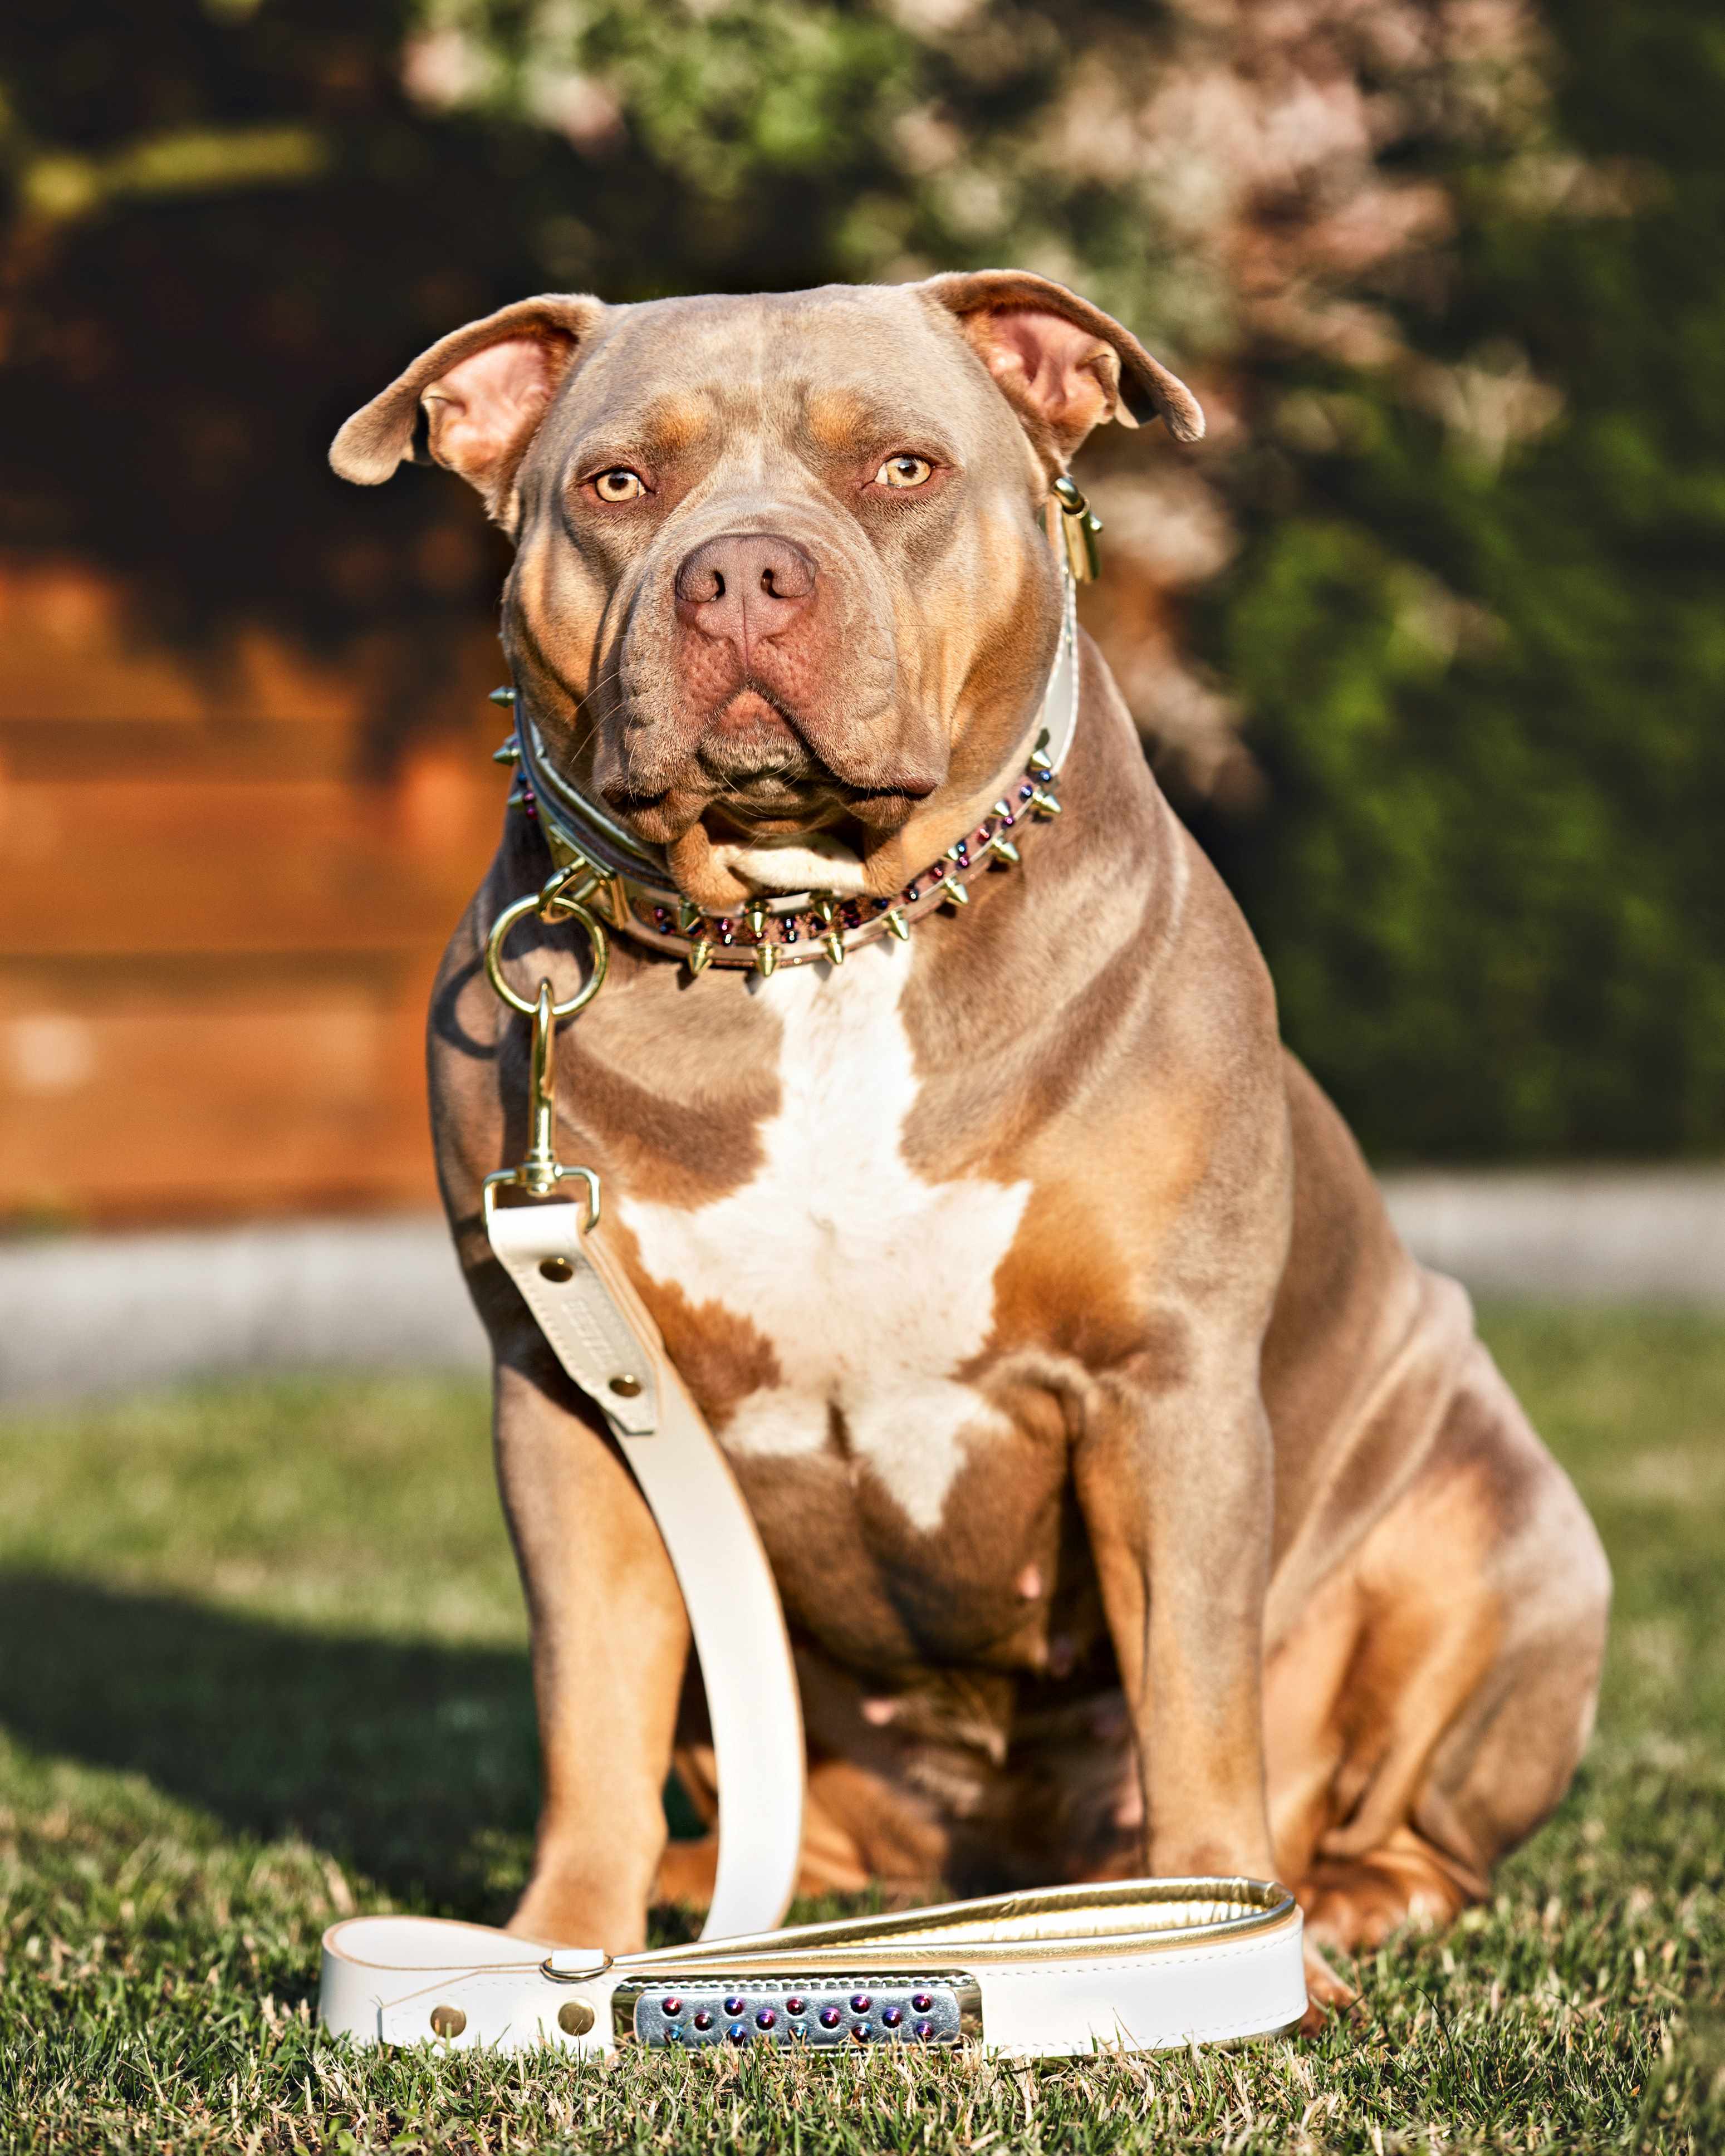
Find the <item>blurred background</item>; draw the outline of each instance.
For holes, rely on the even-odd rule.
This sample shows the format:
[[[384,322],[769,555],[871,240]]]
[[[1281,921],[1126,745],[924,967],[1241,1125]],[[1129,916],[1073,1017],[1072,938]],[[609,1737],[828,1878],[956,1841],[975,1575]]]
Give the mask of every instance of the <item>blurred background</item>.
[[[1716,1157],[1725,1144],[1725,292],[1717,267],[1725,195],[1725,43],[1707,0],[166,0],[93,11],[12,0],[0,28],[0,1220],[14,1230],[426,1206],[420,1016],[435,957],[494,842],[506,781],[489,763],[501,542],[453,479],[413,468],[376,493],[342,487],[324,464],[334,427],[437,335],[528,291],[590,288],[614,300],[1022,264],[1084,290],[1194,382],[1212,426],[1194,451],[1146,434],[1097,440],[1080,470],[1106,522],[1105,578],[1084,599],[1167,787],[1244,902],[1276,975],[1286,1030],[1382,1164]]]

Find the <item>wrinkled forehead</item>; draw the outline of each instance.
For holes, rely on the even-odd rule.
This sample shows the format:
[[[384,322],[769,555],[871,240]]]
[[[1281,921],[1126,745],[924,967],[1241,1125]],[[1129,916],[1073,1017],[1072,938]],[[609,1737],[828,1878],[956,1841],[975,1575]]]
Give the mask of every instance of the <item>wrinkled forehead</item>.
[[[957,333],[907,289],[831,287],[794,294],[662,300],[615,309],[560,401],[557,431],[562,449],[598,440],[621,452],[633,438],[660,450],[733,446],[745,440],[816,448],[837,455],[908,437],[964,462],[991,449],[1009,450],[1017,430],[1003,402]]]

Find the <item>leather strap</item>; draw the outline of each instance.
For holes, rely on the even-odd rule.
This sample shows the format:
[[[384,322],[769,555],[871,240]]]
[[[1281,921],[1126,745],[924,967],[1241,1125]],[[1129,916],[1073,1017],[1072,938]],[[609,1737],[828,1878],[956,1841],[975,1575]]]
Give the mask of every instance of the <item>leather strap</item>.
[[[703,1938],[769,1929],[781,1919],[793,1893],[800,1849],[805,1762],[798,1691],[781,1605],[755,1523],[716,1440],[665,1352],[660,1335],[599,1229],[587,1229],[579,1204],[546,1202],[487,1208],[491,1245],[571,1378],[605,1414],[660,1527],[687,1608],[711,1713],[721,1800],[717,1878]]]
[[[665,2015],[642,2010],[696,1994],[704,1976],[731,1995],[735,2043],[761,2042],[759,2010],[770,2000],[778,2010],[769,2041],[783,2041],[786,1991],[868,2002],[896,1976],[973,2003],[963,2034],[992,2051],[1022,2057],[1087,2054],[1100,2046],[1143,2051],[1264,2036],[1291,2029],[1306,2009],[1301,1912],[1283,1888],[1243,1880],[1194,1880],[1068,1887],[659,1950],[612,1960],[601,1953],[552,1948],[479,1926],[399,1916],[347,1918],[324,1934],[320,2019],[358,2041],[521,2048],[547,2044],[594,2056],[662,2037]],[[878,2015],[861,2023],[875,2046],[915,2041],[913,2028],[886,2028]]]

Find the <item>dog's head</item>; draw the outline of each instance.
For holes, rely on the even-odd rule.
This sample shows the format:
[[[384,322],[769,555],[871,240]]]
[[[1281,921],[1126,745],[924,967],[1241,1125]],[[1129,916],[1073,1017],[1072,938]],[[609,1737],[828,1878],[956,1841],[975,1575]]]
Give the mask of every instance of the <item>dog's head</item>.
[[[1050,485],[1095,424],[1161,415],[1183,440],[1203,431],[1191,393],[1108,316],[1058,285],[1028,274],[989,270],[896,287],[833,287],[782,295],[675,300],[614,308],[588,296],[528,299],[443,338],[340,430],[331,454],[338,474],[375,485],[411,454],[423,412],[429,456],[468,479],[517,546],[505,604],[505,642],[552,752],[570,778],[669,853],[679,883],[704,905],[732,906],[757,887],[891,891],[961,828],[1029,722],[1058,636],[1060,580],[1043,522]]]

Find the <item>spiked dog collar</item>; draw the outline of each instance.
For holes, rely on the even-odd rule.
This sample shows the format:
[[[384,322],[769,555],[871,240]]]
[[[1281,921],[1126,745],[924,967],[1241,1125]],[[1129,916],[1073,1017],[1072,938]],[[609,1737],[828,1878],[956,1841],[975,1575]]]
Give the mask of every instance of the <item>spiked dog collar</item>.
[[[850,897],[819,890],[760,896],[733,915],[706,913],[677,889],[662,850],[643,843],[554,769],[526,701],[512,688],[494,691],[495,701],[512,706],[516,730],[497,758],[518,766],[521,777],[510,803],[538,824],[557,869],[589,869],[599,880],[598,906],[610,927],[649,947],[684,959],[696,975],[711,965],[772,974],[778,968],[823,959],[840,964],[851,949],[888,934],[906,941],[916,921],[945,906],[968,904],[970,880],[992,866],[1016,865],[1026,825],[1060,814],[1055,788],[1076,725],[1079,690],[1075,584],[1070,567],[1065,574],[1060,632],[1047,685],[1014,774],[987,816],[890,897]]]

